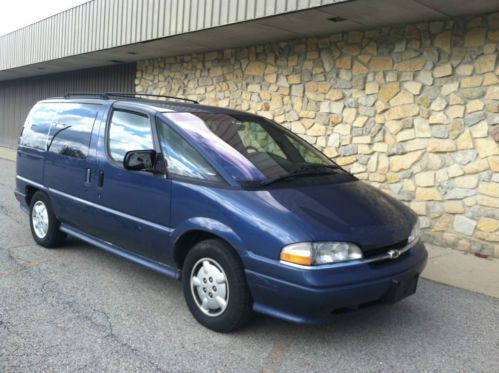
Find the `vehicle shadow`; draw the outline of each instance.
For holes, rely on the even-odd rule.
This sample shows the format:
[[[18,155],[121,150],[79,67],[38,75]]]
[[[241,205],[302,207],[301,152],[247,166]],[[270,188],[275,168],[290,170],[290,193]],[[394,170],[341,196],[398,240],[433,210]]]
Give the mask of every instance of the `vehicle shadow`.
[[[263,337],[293,334],[299,335],[301,341],[306,341],[308,337],[316,340],[317,338],[326,339],[332,343],[343,342],[347,340],[365,340],[366,335],[376,336],[377,340],[385,338],[389,340],[400,338],[405,339],[404,334],[410,332],[422,333],[427,339],[441,332],[435,327],[434,323],[438,323],[440,318],[445,325],[446,314],[438,306],[438,301],[428,288],[436,286],[431,282],[421,278],[418,290],[416,294],[398,303],[391,305],[377,305],[331,316],[327,321],[318,325],[301,325],[277,319],[266,315],[256,314],[248,326],[230,335],[235,336],[241,336],[250,335]],[[182,312],[188,312],[181,297],[181,284],[180,282],[148,269],[127,260],[101,250],[69,236],[67,241],[61,249],[67,251],[81,251],[86,260],[122,276],[124,282],[133,279],[133,285],[152,291],[158,291],[163,295],[169,297],[180,297],[174,301],[178,306],[177,311]],[[432,319],[433,323],[421,321]],[[199,325],[200,330],[205,329]]]

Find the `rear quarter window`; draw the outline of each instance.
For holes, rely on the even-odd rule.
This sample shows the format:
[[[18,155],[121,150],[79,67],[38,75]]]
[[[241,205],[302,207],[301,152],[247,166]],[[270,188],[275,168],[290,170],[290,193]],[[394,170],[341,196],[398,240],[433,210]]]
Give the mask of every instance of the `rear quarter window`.
[[[34,106],[27,117],[19,143],[22,146],[40,150],[46,150],[48,135],[49,130],[53,121],[57,114],[58,104],[50,103],[39,103]]]
[[[52,123],[49,130],[47,149],[50,152],[75,158],[84,159],[87,157],[94,124],[100,105],[95,104],[61,103],[56,118]]]

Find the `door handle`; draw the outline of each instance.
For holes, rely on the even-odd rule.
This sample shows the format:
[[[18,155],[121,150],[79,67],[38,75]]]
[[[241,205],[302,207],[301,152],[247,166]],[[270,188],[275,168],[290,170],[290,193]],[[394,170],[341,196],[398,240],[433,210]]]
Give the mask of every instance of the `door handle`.
[[[90,184],[91,182],[91,169],[89,168],[86,169],[85,178],[85,184]]]
[[[98,175],[98,179],[97,186],[99,187],[103,187],[104,179],[104,171],[100,170]]]

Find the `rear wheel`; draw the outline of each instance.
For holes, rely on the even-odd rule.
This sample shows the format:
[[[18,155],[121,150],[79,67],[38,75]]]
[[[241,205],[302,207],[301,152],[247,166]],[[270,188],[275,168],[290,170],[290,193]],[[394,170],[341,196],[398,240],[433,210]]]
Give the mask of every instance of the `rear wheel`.
[[[32,235],[37,244],[47,248],[53,248],[61,245],[64,241],[66,234],[59,229],[60,223],[54,214],[48,196],[42,192],[36,192],[31,199],[30,206],[30,226]]]
[[[210,239],[196,244],[188,253],[183,266],[183,292],[189,309],[198,322],[210,329],[219,332],[229,332],[244,326],[252,317],[251,298],[246,282],[242,265],[238,257],[230,246],[220,239]]]

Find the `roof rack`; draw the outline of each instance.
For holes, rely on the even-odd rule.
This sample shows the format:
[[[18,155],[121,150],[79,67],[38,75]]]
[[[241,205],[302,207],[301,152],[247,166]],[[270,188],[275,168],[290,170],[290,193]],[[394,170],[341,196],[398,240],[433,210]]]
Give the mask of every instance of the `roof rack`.
[[[108,92],[104,93],[65,93],[64,98],[68,99],[72,97],[96,97],[107,100],[111,97],[136,98],[140,99],[141,97],[161,98],[181,100],[194,103],[195,104],[199,104],[198,101],[186,98],[173,96],[163,95],[148,94],[142,93],[120,92]]]
[[[158,95],[152,94],[138,93],[116,92],[107,92],[106,94],[107,96],[122,97],[131,97],[135,98],[136,97],[140,98],[141,96],[148,97],[160,98],[173,99],[181,100],[194,103],[199,105],[199,102],[195,100],[182,97],[173,96],[165,95]]]
[[[63,96],[66,100],[67,99],[74,97],[97,97],[103,99],[108,99],[108,97],[106,93],[79,93],[69,92],[71,93],[67,93]]]

